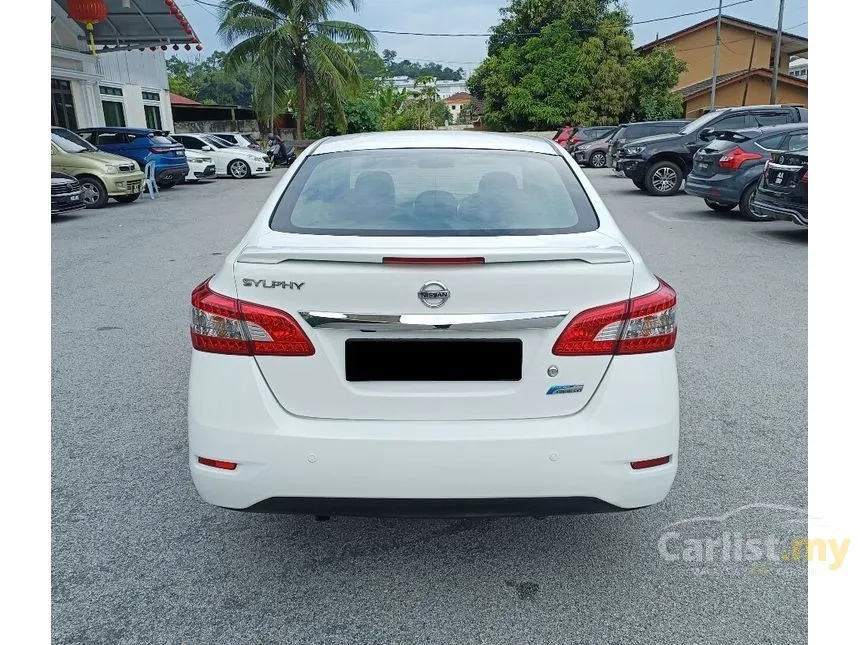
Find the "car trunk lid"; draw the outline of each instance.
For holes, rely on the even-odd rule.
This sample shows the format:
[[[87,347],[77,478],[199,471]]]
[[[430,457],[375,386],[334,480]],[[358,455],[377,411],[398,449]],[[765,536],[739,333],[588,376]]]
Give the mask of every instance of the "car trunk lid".
[[[299,321],[316,349],[314,356],[298,357],[257,356],[256,360],[274,396],[287,411],[305,417],[349,419],[452,420],[550,417],[575,413],[587,403],[607,369],[612,356],[554,356],[551,349],[568,322],[583,310],[629,298],[634,266],[622,245],[598,231],[565,235],[515,236],[496,238],[443,238],[435,245],[432,238],[373,237],[359,238],[281,233],[268,234],[240,252],[233,267],[238,299],[284,310]]]

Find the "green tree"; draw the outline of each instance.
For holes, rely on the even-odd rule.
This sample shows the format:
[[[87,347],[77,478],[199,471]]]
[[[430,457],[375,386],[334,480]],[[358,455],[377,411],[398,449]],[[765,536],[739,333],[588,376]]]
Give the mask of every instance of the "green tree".
[[[490,43],[490,54],[469,79],[468,84],[473,95],[484,101],[484,121],[488,128],[502,130],[554,129],[564,123],[591,125],[617,123],[622,117],[641,112],[670,112],[677,107],[677,100],[669,91],[677,82],[676,71],[684,66],[670,50],[664,50],[656,58],[642,57],[633,50],[629,15],[607,0],[513,0],[502,11],[502,23],[494,28]]]
[[[269,68],[269,81],[275,79],[276,93],[285,93],[289,87],[295,87],[296,138],[302,138],[310,101],[331,105],[341,122],[345,120],[342,103],[348,97],[357,95],[361,89],[361,77],[356,61],[344,47],[369,49],[375,47],[375,37],[364,28],[354,23],[329,19],[332,11],[348,6],[357,11],[361,0],[259,0],[225,0],[222,7],[218,32],[226,42],[234,43],[225,60],[228,70],[234,71],[244,64],[254,65],[257,69]]]
[[[633,76],[637,83],[635,103],[633,107],[633,117],[645,120],[663,120],[683,117],[684,113],[682,96],[669,90],[677,84],[681,74],[686,70],[687,64],[676,57],[673,49],[661,47],[644,56],[636,57],[633,61]]]

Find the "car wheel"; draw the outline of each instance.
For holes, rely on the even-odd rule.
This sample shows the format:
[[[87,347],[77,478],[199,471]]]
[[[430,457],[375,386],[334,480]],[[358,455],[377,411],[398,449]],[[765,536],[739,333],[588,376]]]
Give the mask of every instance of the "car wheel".
[[[755,195],[757,183],[754,183],[747,187],[742,194],[739,204],[741,213],[744,218],[750,221],[771,221],[775,218],[765,215],[759,215],[754,212],[751,207],[751,202]]]
[[[115,200],[120,203],[130,203],[136,201],[140,197],[141,193],[139,192],[133,194],[123,195],[114,197]]]
[[[102,181],[95,177],[87,176],[79,177],[83,201],[87,208],[94,209],[102,208],[107,204],[109,197],[105,186]]]
[[[737,204],[733,204],[715,201],[707,198],[705,198],[704,201],[707,206],[713,210],[717,212],[729,212],[734,209]]]
[[[595,168],[602,168],[606,167],[606,154],[600,151],[595,151],[590,157],[588,161],[589,165]]]
[[[676,194],[680,190],[683,179],[683,174],[678,165],[670,161],[658,161],[651,166],[646,173],[646,189],[651,195],[658,196],[668,196]]]
[[[251,173],[249,165],[244,161],[236,159],[230,162],[228,169],[230,176],[236,179],[241,179],[249,177]]]
[[[635,186],[641,190],[647,192],[647,188],[646,184],[641,181],[636,180],[632,180]]]

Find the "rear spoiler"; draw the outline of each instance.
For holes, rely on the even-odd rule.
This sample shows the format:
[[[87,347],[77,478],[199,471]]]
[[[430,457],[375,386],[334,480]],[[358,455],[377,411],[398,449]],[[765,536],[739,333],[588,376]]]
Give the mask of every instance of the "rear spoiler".
[[[744,135],[739,132],[730,130],[716,130],[712,132],[714,140],[721,140],[730,141],[738,143],[744,142],[750,140],[752,137]]]

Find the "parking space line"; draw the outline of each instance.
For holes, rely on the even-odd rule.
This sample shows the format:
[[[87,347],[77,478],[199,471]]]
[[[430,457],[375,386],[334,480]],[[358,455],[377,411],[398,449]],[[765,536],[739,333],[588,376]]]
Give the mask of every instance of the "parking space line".
[[[688,219],[674,218],[665,216],[656,211],[648,211],[647,213],[653,217],[660,220],[668,222],[678,222],[695,223],[699,223],[701,220]]]

